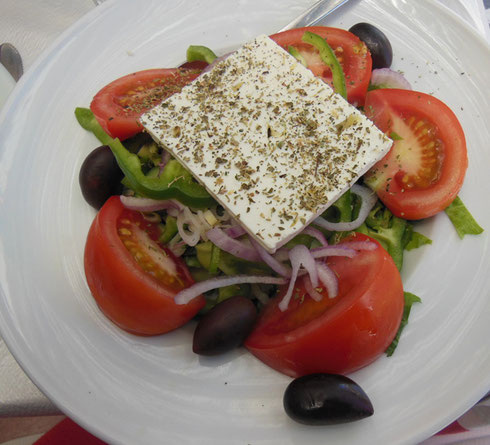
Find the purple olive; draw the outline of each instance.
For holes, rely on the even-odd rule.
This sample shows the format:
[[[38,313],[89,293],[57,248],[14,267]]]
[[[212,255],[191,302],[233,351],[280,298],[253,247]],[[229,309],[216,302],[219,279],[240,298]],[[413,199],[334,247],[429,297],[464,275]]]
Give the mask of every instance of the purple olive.
[[[100,209],[105,202],[110,196],[120,194],[122,190],[121,182],[123,175],[109,146],[100,146],[92,151],[86,158],[81,167],[79,175],[79,181],[82,193],[86,202],[96,209]]]
[[[351,422],[371,416],[374,412],[371,402],[366,394],[357,383],[345,376],[333,374],[318,373],[302,376],[292,381],[286,389],[283,400],[284,408],[287,414],[294,420],[300,423],[311,425],[330,425]]]
[[[257,318],[257,311],[250,299],[242,296],[234,296],[223,301],[215,306],[201,318],[195,330],[193,340],[193,352],[200,355],[211,356],[223,353],[242,345],[244,341],[253,328]]]
[[[389,68],[391,65],[393,57],[392,47],[386,35],[378,28],[368,23],[359,23],[350,27],[349,31],[357,36],[362,41],[366,44],[371,54],[373,64],[372,69],[385,68]]]

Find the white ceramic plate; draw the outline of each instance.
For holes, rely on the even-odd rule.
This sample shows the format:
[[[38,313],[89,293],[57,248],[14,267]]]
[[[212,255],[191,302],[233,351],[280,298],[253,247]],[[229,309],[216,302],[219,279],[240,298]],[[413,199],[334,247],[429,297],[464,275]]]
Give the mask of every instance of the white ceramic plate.
[[[433,239],[433,245],[408,254],[403,274],[406,289],[421,296],[424,303],[413,308],[411,321],[393,358],[383,358],[352,376],[368,393],[376,409],[375,416],[350,425],[315,428],[295,424],[282,412],[282,394],[290,379],[267,368],[243,350],[215,359],[200,359],[191,352],[192,325],[162,337],[138,338],[118,330],[100,314],[86,287],[82,266],[84,239],[95,212],[84,202],[78,187],[78,172],[83,159],[98,144],[92,136],[79,128],[72,113],[76,106],[87,106],[96,90],[121,75],[144,68],[175,65],[182,61],[188,44],[204,44],[221,53],[262,33],[274,33],[311,4],[308,0],[263,1],[259,0],[203,1],[117,0],[97,8],[64,34],[21,81],[0,117],[0,248],[0,327],[6,343],[30,377],[68,416],[110,443],[145,444],[317,444],[416,443],[445,426],[473,405],[490,387],[490,274],[489,232],[460,241],[443,213],[418,228]],[[461,197],[481,224],[490,231],[489,130],[489,95],[490,49],[478,35],[432,0],[354,0],[329,18],[327,23],[346,28],[362,20],[380,26],[390,38],[395,52],[394,68],[404,71],[415,89],[434,94],[455,110],[466,132],[470,163]]]

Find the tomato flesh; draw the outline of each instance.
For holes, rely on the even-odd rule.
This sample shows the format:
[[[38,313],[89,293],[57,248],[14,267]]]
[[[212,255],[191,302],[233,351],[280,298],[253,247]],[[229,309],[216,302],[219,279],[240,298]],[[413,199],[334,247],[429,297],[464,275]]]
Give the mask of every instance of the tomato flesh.
[[[306,30],[325,38],[335,54],[344,72],[348,100],[351,104],[363,106],[372,71],[372,59],[366,45],[356,36],[348,31],[336,28],[317,26],[304,28],[299,28],[272,35],[273,40],[286,50],[291,46],[297,49],[306,61],[308,67],[316,76],[320,77],[333,87],[331,69],[322,61],[317,49],[301,40]]]
[[[142,131],[142,127],[138,118],[145,112],[157,105],[170,96],[180,91],[186,85],[199,76],[201,69],[177,69],[153,69],[141,71],[124,76],[112,82],[103,88],[95,95],[90,107],[97,120],[106,132],[113,138],[126,139]]]
[[[389,153],[370,170],[365,176],[366,183],[375,190],[382,201],[396,216],[406,219],[420,219],[432,216],[444,209],[453,201],[462,186],[468,162],[464,133],[454,113],[444,104],[434,97],[418,92],[406,90],[382,89],[368,92],[365,106],[366,114],[379,128],[395,140]]]
[[[397,119],[393,119],[393,123],[392,127],[394,132],[399,135],[403,135],[399,142],[397,151],[401,168],[395,176],[395,179],[402,188],[409,189],[425,189],[431,186],[439,180],[441,173],[444,156],[443,145],[438,133],[438,129],[430,122],[425,119],[419,119],[412,115],[407,118],[403,117]]]
[[[269,303],[261,314],[254,330],[245,342],[245,346],[258,358],[274,369],[293,377],[319,372],[342,374],[352,372],[372,362],[386,350],[397,332],[401,319],[404,305],[403,288],[399,273],[390,256],[376,241],[372,240],[378,247],[372,251],[361,251],[354,258],[330,257],[327,262],[339,279],[339,292],[337,298],[329,298],[326,289],[317,289],[324,297],[318,302],[309,297],[302,279],[297,283],[293,297],[287,310],[282,313],[278,306],[288,286],[283,287],[276,298]],[[371,239],[365,235],[355,234],[356,240]]]
[[[159,234],[156,225],[145,220],[141,214],[125,209],[116,222],[117,231],[120,239],[126,248],[143,271],[150,275],[165,286],[177,292],[187,285],[184,281],[185,272],[181,263],[176,263],[175,258],[169,250],[160,246],[157,240]]]
[[[183,306],[175,304],[174,297],[177,292],[191,285],[193,281],[184,263],[157,242],[159,232],[157,224],[148,221],[138,212],[125,209],[121,203],[119,197],[114,196],[107,201],[99,212],[90,228],[86,241],[84,262],[87,282],[93,296],[103,313],[119,327],[134,334],[145,335],[153,335],[165,333],[181,326],[192,318],[205,305],[204,296],[199,296]]]

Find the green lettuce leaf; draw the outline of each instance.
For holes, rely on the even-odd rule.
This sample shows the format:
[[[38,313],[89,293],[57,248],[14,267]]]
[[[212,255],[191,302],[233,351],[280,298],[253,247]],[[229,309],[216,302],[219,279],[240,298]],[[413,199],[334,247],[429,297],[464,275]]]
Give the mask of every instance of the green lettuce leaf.
[[[420,247],[424,245],[431,244],[432,244],[432,240],[424,235],[418,232],[414,231],[412,231],[409,241],[407,242],[404,249],[409,251]]]
[[[454,201],[445,209],[445,211],[456,230],[459,237],[463,239],[465,235],[477,235],[483,233],[483,228],[479,226],[479,225],[468,210],[459,197],[456,197]]]
[[[398,330],[393,341],[392,342],[385,352],[388,357],[392,355],[398,345],[401,334],[406,325],[407,325],[412,306],[415,303],[420,303],[421,299],[417,296],[409,292],[404,292],[404,297],[405,301],[403,313],[401,322]]]

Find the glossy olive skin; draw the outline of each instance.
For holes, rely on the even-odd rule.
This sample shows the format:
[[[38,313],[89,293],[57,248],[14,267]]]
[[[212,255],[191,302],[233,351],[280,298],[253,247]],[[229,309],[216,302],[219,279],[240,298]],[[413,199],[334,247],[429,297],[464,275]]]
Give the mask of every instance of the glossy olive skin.
[[[195,330],[193,340],[193,352],[200,355],[209,356],[218,355],[242,345],[244,341],[253,328],[257,318],[257,311],[250,299],[242,296],[234,296],[223,301],[215,306],[201,318]]]
[[[333,374],[318,373],[302,376],[292,381],[286,389],[283,400],[284,408],[287,414],[294,420],[300,423],[310,425],[330,425],[351,422],[371,416],[374,412],[373,406],[365,392],[353,381],[345,376]]]
[[[384,68],[388,68],[392,65],[393,55],[392,47],[386,35],[379,29],[373,25],[366,23],[359,23],[350,27],[349,31],[357,36],[362,41],[366,44],[371,54],[373,64],[372,69]]]
[[[123,175],[109,146],[100,146],[93,150],[84,161],[79,172],[79,182],[84,200],[98,211],[110,196],[120,194],[122,190],[121,182]]]

